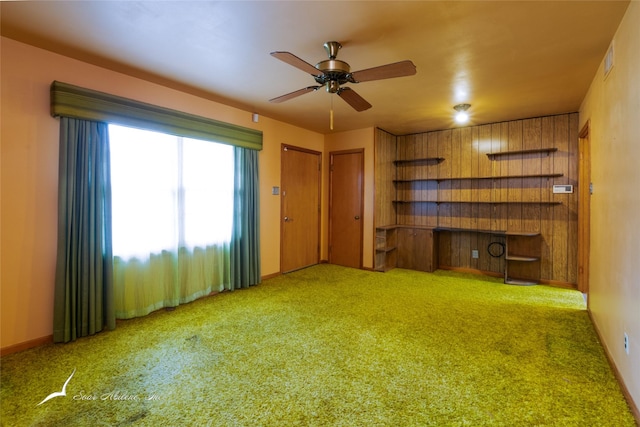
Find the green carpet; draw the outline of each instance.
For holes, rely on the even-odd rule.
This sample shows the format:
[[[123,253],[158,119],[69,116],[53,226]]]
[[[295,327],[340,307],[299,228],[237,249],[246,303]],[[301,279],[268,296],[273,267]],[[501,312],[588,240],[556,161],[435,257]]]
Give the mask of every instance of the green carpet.
[[[441,271],[431,274],[398,269],[382,274],[323,264],[268,280],[250,289],[224,293],[142,318],[119,322],[118,329],[68,344],[45,346],[1,358],[1,421],[3,426],[486,426],[635,426],[635,422],[617,384],[587,314],[580,292],[543,286],[525,287],[506,286],[498,279]],[[60,390],[75,369],[64,395],[39,404],[48,394]]]

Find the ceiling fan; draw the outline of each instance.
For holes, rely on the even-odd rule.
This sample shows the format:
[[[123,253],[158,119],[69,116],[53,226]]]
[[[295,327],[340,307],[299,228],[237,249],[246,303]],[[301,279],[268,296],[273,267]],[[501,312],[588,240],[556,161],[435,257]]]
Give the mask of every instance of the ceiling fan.
[[[310,64],[289,52],[279,51],[271,52],[272,56],[307,73],[311,74],[318,85],[304,88],[269,100],[269,102],[278,103],[286,101],[312,91],[325,87],[327,92],[336,94],[358,112],[369,109],[372,105],[350,88],[341,86],[348,83],[357,83],[412,75],[416,74],[416,67],[411,61],[407,60],[371,68],[352,72],[348,63],[336,59],[338,51],[343,47],[339,42],[329,41],[323,45],[330,59],[318,62],[315,66]]]

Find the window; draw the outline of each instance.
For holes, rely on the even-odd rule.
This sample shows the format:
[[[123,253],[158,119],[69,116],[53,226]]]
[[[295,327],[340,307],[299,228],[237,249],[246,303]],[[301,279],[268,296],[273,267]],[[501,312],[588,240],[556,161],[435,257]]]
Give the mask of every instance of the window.
[[[260,283],[258,153],[262,148],[262,132],[200,116],[55,81],[51,84],[51,114],[60,118],[60,157],[58,251],[56,271],[54,316],[54,341],[61,342],[94,333],[104,327],[115,328],[115,319],[142,316],[162,307],[174,307],[216,291],[239,289]],[[151,129],[182,138],[106,125],[108,123]]]
[[[111,157],[112,211],[113,254],[123,259],[144,259],[164,251],[174,251],[178,248],[186,248],[190,250],[228,243],[231,237],[233,211],[234,163],[232,146],[114,125],[109,125]]]

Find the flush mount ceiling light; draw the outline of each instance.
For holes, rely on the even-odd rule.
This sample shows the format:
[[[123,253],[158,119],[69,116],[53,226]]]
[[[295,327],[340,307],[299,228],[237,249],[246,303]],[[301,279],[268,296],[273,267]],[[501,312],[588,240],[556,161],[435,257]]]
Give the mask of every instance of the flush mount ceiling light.
[[[467,112],[471,105],[469,104],[459,104],[452,107],[458,112],[455,116],[455,121],[458,123],[465,123],[467,122],[469,118],[469,114]]]

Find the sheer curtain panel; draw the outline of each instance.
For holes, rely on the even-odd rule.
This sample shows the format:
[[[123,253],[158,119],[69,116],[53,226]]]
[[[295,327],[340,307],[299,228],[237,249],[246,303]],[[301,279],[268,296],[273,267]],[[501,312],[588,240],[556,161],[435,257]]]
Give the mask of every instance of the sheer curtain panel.
[[[174,307],[214,292],[229,288],[230,262],[229,253],[234,205],[234,148],[228,145],[114,125],[110,125],[113,228],[114,282],[116,317],[122,319],[142,316],[163,307]]]

